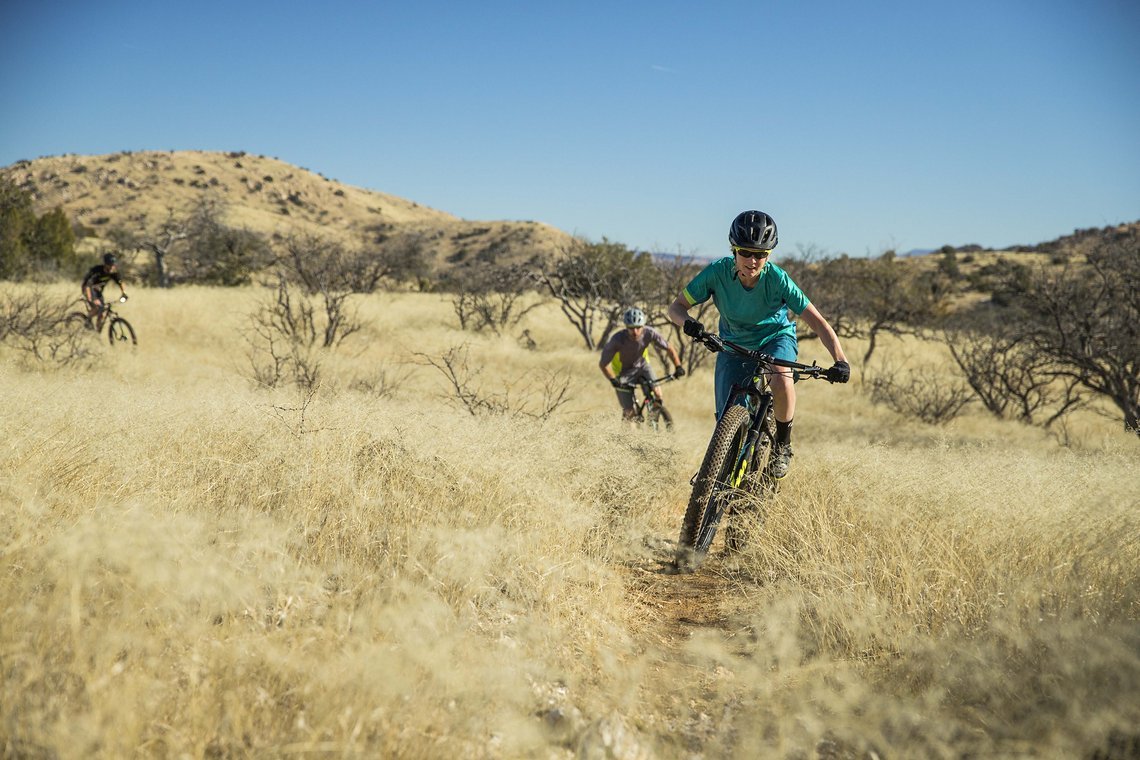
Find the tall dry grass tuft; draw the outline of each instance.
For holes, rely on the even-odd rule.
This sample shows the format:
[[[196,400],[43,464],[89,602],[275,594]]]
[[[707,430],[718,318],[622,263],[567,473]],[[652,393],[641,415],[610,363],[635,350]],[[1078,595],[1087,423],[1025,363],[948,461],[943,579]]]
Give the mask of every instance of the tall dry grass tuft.
[[[679,425],[672,436],[623,430],[612,392],[553,305],[546,304],[523,321],[539,350],[524,350],[514,338],[461,333],[445,296],[393,294],[360,302],[365,330],[325,362],[325,381],[315,390],[257,388],[242,352],[241,324],[258,302],[255,290],[136,291],[127,305],[141,341],[136,351],[102,350],[91,367],[31,368],[0,353],[5,438],[0,455],[0,744],[10,756],[104,757],[385,756],[416,757],[962,756],[1087,755],[1140,725],[1140,562],[1136,442],[1090,417],[1077,446],[1063,450],[1048,435],[976,415],[936,430],[869,406],[857,385],[802,389],[794,470],[739,555],[713,558],[695,577],[659,574],[711,427],[710,378],[702,374],[665,388]],[[450,397],[447,379],[416,355],[439,356],[461,344],[480,370],[474,387],[488,393],[553,370],[570,373],[572,400],[545,422],[519,415],[474,416]],[[356,380],[386,372],[402,381],[380,393]]]

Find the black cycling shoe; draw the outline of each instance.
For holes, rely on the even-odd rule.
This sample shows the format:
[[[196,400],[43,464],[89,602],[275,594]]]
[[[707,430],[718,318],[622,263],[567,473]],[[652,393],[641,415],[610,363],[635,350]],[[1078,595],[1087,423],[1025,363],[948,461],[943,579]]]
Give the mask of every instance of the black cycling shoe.
[[[777,443],[773,447],[768,467],[768,472],[769,476],[776,480],[783,479],[788,474],[793,453],[792,448],[790,443],[781,444]]]

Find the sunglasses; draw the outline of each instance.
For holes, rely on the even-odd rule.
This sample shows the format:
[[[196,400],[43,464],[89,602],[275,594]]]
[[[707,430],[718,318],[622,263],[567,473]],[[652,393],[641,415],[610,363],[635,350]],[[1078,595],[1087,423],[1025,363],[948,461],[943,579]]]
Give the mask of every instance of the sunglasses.
[[[736,246],[731,246],[733,252],[743,258],[750,258],[758,260],[762,260],[768,257],[771,252],[771,249],[755,249]]]

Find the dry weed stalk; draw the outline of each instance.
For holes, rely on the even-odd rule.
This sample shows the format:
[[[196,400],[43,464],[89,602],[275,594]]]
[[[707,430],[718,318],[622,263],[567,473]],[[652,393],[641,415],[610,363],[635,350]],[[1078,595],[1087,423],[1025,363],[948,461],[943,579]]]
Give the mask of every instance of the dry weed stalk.
[[[446,377],[453,392],[454,399],[473,416],[484,414],[518,416],[546,421],[558,408],[572,400],[569,393],[570,379],[566,374],[552,373],[541,373],[540,383],[505,384],[502,391],[487,394],[475,385],[481,371],[471,366],[469,345],[463,345],[451,348],[438,358],[420,354],[416,354]]]

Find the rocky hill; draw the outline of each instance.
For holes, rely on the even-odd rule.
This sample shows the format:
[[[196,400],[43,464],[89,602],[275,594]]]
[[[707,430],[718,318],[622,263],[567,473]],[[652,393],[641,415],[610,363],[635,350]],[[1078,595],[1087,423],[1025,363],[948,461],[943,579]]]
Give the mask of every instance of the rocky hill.
[[[471,221],[385,193],[347,185],[277,159],[242,152],[150,151],[87,156],[67,155],[20,161],[0,171],[32,195],[37,214],[60,206],[83,234],[82,247],[97,249],[116,228],[138,236],[160,224],[172,214],[185,213],[204,200],[216,203],[227,225],[257,232],[273,240],[294,234],[316,233],[350,242],[364,242],[387,234],[422,233],[432,256],[443,266],[479,259],[522,261],[554,253],[572,241],[568,234],[541,222]]]

